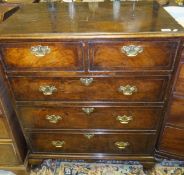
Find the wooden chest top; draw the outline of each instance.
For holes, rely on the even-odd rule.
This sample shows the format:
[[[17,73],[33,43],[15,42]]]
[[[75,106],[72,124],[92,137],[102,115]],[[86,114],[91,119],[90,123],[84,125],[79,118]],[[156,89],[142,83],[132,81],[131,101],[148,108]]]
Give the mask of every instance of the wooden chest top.
[[[122,2],[116,1],[114,2],[102,2],[80,3],[79,2],[73,3],[44,3],[32,4],[21,6],[19,10],[2,24],[0,26],[0,39],[9,38],[66,38],[89,38],[122,37],[126,38],[135,37],[151,37],[184,36],[184,30],[164,9],[155,2]]]

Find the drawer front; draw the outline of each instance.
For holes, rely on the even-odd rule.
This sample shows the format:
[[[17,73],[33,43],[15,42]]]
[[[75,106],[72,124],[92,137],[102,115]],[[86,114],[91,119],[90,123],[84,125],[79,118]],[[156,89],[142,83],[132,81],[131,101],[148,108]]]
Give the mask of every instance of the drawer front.
[[[82,43],[78,42],[74,42],[68,43],[70,42],[62,43],[39,43],[35,42],[37,43],[11,44],[3,45],[2,48],[2,52],[4,61],[8,70],[15,70],[19,71],[22,70],[28,70],[43,69],[51,71],[54,70],[72,71],[81,70],[83,69],[83,52]]]
[[[162,139],[160,145],[160,150],[162,150],[169,153],[175,154],[180,156],[184,156],[184,129],[179,129],[170,127],[166,127],[164,130],[162,137]]]
[[[167,122],[173,125],[180,127],[184,127],[184,116],[183,118],[184,110],[184,98],[178,97],[174,97],[172,100],[171,106],[170,108],[170,112],[168,116],[168,120]]]
[[[5,165],[10,164],[10,165],[13,164],[17,164],[19,163],[16,157],[16,154],[13,147],[13,144],[4,143],[0,143],[0,164],[7,164]]]
[[[175,91],[178,93],[180,93],[184,95],[184,87],[183,89],[184,85],[184,63],[179,65],[181,66],[180,67],[179,76],[176,83]]]
[[[107,41],[109,42],[101,41],[103,42],[90,43],[89,45],[90,49],[89,54],[90,52],[90,70],[106,70],[117,71],[134,70],[132,71],[141,70],[167,70],[171,69],[175,58],[175,54],[177,49],[178,43],[177,41],[131,41],[113,42]]]
[[[32,78],[11,78],[10,80],[16,100],[59,100],[64,101],[71,100],[76,101],[78,100],[83,101],[87,100],[88,101],[94,101],[98,100],[109,101],[114,100],[118,101],[133,102],[152,102],[163,101],[164,95],[167,88],[167,84],[168,80],[167,77],[144,77],[134,78],[130,77],[124,78],[99,78],[95,77],[90,85],[87,86],[80,82],[80,78],[38,78],[40,79]]]
[[[89,133],[77,133],[77,132],[73,134],[59,133],[30,133],[29,137],[33,152],[37,152],[72,153],[108,153],[131,154],[151,154],[153,150],[155,141],[155,135],[153,134],[128,134],[130,133],[120,134],[102,134],[92,133],[95,134]]]
[[[87,106],[89,107],[50,107],[46,108],[42,107],[19,107],[18,112],[19,110],[19,117],[24,128],[35,129],[39,128],[44,129],[99,129],[97,128],[106,129],[156,129],[160,120],[163,111],[159,108],[147,108],[141,107],[137,108],[129,107],[131,108],[115,107],[93,107]]]
[[[6,139],[10,138],[10,137],[9,133],[7,129],[8,129],[7,126],[9,125],[6,125],[6,119],[4,117],[0,117],[0,139]]]

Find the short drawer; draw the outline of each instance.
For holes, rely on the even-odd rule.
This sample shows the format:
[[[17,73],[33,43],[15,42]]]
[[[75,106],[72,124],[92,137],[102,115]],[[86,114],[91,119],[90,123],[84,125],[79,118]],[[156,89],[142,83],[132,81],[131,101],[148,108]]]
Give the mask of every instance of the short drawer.
[[[7,164],[11,165],[14,164],[18,164],[19,162],[16,156],[16,152],[14,150],[13,144],[9,143],[1,143],[0,141],[0,164],[4,164],[8,165]]]
[[[182,63],[181,65],[180,63],[179,69],[180,67],[179,75],[176,83],[175,90],[176,92],[184,95],[184,87],[183,89],[184,85],[184,63]]]
[[[175,128],[171,127],[166,127],[164,130],[162,137],[162,139],[160,145],[160,150],[173,154],[179,155],[180,156],[184,156],[184,129]]]
[[[135,41],[137,40],[128,41],[108,41],[92,42],[89,44],[90,50],[89,49],[90,63],[90,70],[95,71],[101,70],[122,71],[130,70],[134,71],[147,70],[171,70],[175,59],[175,54],[177,50],[178,41],[169,41],[171,40],[165,41]]]
[[[6,119],[4,117],[0,117],[0,139],[6,139],[10,138],[9,132],[8,131],[8,127],[7,129],[8,125],[6,123]]]
[[[29,107],[23,106],[18,108],[20,120],[24,128],[35,129],[99,129],[97,128],[106,129],[157,129],[160,120],[162,115],[162,108],[131,107],[105,107],[91,106],[83,107],[85,106],[77,107]]]
[[[171,106],[170,107],[170,111],[168,115],[168,119],[167,122],[173,125],[180,127],[184,127],[184,116],[183,118],[184,110],[184,98],[180,97],[178,97],[174,96],[172,100]]]
[[[74,71],[83,69],[83,52],[82,43],[80,42],[71,42],[51,43],[34,42],[32,43],[24,43],[18,44],[18,43],[3,45],[2,48],[2,52],[4,63],[5,63],[8,70],[15,70],[19,71],[24,70],[38,70],[42,69],[51,71],[53,70],[70,71],[74,70]]]
[[[131,154],[150,154],[154,151],[155,138],[156,138],[154,134],[148,134],[114,133],[103,134],[97,133],[78,133],[76,132],[74,133],[30,133],[29,136],[31,146],[33,152],[41,152],[64,153],[108,153]]]
[[[163,101],[164,97],[167,87],[168,77],[163,77],[140,77],[134,78],[130,77],[122,78],[117,77],[109,78],[108,77],[104,78],[97,77],[93,77],[93,81],[90,84],[86,85],[85,84],[80,78],[17,78],[10,78],[10,82],[14,93],[15,99],[19,101],[26,100],[58,100],[65,101],[69,100],[76,101],[78,100],[83,101],[94,101],[98,100],[107,101],[116,100],[114,101],[137,102],[152,102]]]

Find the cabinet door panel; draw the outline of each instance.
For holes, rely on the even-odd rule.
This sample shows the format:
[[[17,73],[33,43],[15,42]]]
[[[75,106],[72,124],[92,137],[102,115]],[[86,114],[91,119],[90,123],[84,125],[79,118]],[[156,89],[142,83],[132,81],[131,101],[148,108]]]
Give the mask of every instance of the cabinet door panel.
[[[164,150],[162,151],[170,153],[172,154],[175,154],[180,156],[184,156],[184,129],[175,128],[167,126],[168,127],[165,127],[162,137],[160,145],[160,150]]]
[[[170,110],[169,108],[170,111],[168,117],[168,121],[166,122],[172,125],[179,127],[184,127],[184,98],[182,97],[178,97],[174,96],[172,100],[172,102],[170,106]]]
[[[17,164],[19,163],[17,159],[16,154],[14,148],[12,144],[4,143],[0,143],[0,164],[6,164],[10,165]]]

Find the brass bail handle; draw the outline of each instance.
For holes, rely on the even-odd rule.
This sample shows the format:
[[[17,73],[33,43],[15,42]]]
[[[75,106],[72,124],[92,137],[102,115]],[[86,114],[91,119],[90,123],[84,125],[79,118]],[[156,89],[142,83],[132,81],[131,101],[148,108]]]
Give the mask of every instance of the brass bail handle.
[[[133,117],[132,116],[122,115],[123,116],[120,115],[116,117],[116,120],[120,122],[120,123],[125,125],[128,124],[129,124],[129,122],[133,120]]]
[[[121,52],[125,54],[126,56],[130,57],[134,57],[143,52],[144,50],[142,46],[130,45],[126,46],[124,46],[121,48]]]
[[[65,142],[65,141],[58,140],[54,140],[51,142],[54,147],[58,148],[62,148],[64,146]]]
[[[125,150],[130,144],[127,142],[122,141],[118,141],[114,143],[117,148],[121,150]]]
[[[43,95],[48,96],[53,95],[54,92],[57,92],[57,88],[55,86],[43,85],[45,86],[40,86],[39,89],[39,91],[43,93]]]
[[[51,114],[53,115],[46,115],[45,119],[46,117],[46,121],[47,120],[51,123],[55,124],[59,122],[61,119],[62,121],[62,116]]]
[[[30,49],[31,53],[37,57],[43,57],[50,53],[51,52],[51,48],[50,50],[49,46],[46,46],[39,45],[35,46],[32,46]]]

